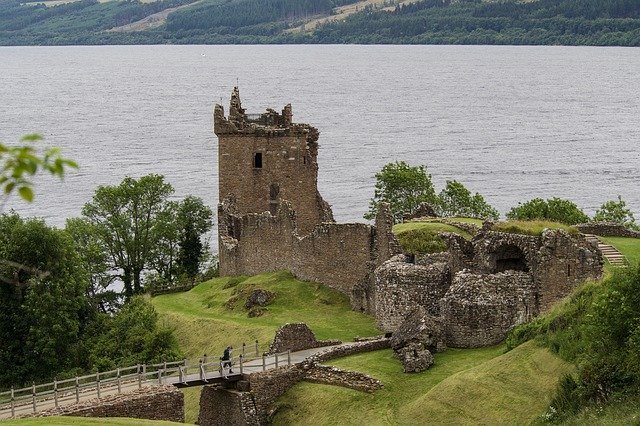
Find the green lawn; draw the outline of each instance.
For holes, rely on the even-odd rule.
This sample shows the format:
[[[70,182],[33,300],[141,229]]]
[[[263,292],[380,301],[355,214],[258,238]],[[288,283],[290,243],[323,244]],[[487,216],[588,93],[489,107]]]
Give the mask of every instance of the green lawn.
[[[509,220],[511,221],[498,222],[493,225],[491,229],[494,231],[520,234],[536,236],[540,236],[545,229],[561,229],[569,233],[573,233],[574,234],[578,232],[575,227],[561,223],[556,222],[537,220],[525,221],[521,221]]]
[[[400,363],[392,355],[391,349],[353,356],[327,362],[342,368],[364,372],[383,381],[384,389],[371,394],[333,386],[304,383],[297,384],[278,401],[274,424],[315,424],[320,425],[339,424],[392,424],[405,425],[428,424],[518,424],[529,423],[544,413],[558,378],[573,368],[533,342],[529,342],[505,354],[503,346],[475,349],[451,349],[435,355],[436,363],[430,370],[417,374],[402,374]]]

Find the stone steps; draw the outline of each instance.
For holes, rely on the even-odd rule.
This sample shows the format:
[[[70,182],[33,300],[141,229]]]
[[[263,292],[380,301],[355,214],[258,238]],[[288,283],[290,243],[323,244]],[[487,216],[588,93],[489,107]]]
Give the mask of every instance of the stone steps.
[[[591,234],[584,234],[585,238],[592,243],[596,243],[603,256],[612,266],[619,267],[624,267],[628,265],[626,257],[614,247],[601,241],[597,235]]]

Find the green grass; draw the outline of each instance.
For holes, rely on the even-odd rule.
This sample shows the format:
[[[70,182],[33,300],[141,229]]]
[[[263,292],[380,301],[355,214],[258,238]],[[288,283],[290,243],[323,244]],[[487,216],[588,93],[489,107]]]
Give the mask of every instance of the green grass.
[[[42,425],[53,426],[59,426],[76,425],[80,426],[87,425],[131,426],[142,426],[183,425],[183,423],[164,421],[151,420],[127,418],[102,418],[80,417],[68,417],[53,417],[35,418],[12,420],[2,421],[2,425],[13,426],[11,425],[32,426],[38,426]]]
[[[264,273],[253,277],[229,277],[219,278],[200,284],[188,292],[156,296],[150,300],[160,315],[160,321],[175,330],[180,347],[189,359],[197,358],[206,353],[214,358],[220,356],[225,346],[231,343],[237,350],[244,341],[248,344],[248,350],[254,350],[255,339],[259,341],[261,351],[266,350],[272,341],[276,330],[285,323],[304,322],[312,329],[318,339],[339,339],[350,342],[356,336],[370,336],[379,334],[374,318],[351,310],[349,299],[343,294],[316,283],[304,282],[296,279],[288,272]],[[250,319],[243,305],[247,297],[255,287],[275,292],[276,297],[263,316]],[[197,418],[200,388],[185,390],[185,421],[193,423]],[[226,305],[235,296],[239,297],[230,310]]]
[[[498,222],[493,225],[492,230],[494,231],[511,233],[538,236],[542,235],[543,231],[546,229],[561,229],[569,233],[574,234],[578,233],[577,229],[572,226],[556,222],[536,220],[530,221],[514,221]]]
[[[611,237],[598,237],[603,241],[613,246],[626,256],[630,264],[635,264],[640,262],[640,238]]]
[[[582,410],[576,415],[559,423],[568,426],[597,425],[609,426],[626,425],[636,425],[640,424],[640,396],[630,396],[628,397],[616,397],[611,401],[605,405],[598,405],[590,406]],[[541,421],[537,424],[544,424]]]
[[[470,240],[472,237],[469,233],[455,226],[438,222],[426,221],[416,221],[412,222],[406,222],[394,225],[393,232],[397,235],[408,231],[417,230],[428,230],[435,233],[442,232],[450,232],[458,234],[462,236],[466,239]]]
[[[435,356],[436,363],[430,370],[417,374],[402,374],[400,363],[392,355],[391,349],[353,356],[329,362],[339,367],[363,372],[379,379],[385,384],[382,390],[369,394],[339,387],[306,383],[297,384],[278,401],[278,410],[274,418],[274,424],[337,424],[337,418],[340,424],[397,424],[401,425],[434,424],[520,424],[529,422],[543,414],[559,376],[571,370],[570,366],[533,342],[529,342],[505,354],[503,345],[487,348],[462,350],[450,349]]]

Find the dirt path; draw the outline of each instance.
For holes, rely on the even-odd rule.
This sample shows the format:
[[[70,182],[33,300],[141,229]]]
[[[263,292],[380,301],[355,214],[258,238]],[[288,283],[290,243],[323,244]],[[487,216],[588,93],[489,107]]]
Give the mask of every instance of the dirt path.
[[[175,11],[200,3],[200,1],[196,1],[196,2],[172,8],[169,8],[159,12],[155,13],[135,22],[107,30],[107,32],[136,32],[156,28],[164,24],[169,14]]]

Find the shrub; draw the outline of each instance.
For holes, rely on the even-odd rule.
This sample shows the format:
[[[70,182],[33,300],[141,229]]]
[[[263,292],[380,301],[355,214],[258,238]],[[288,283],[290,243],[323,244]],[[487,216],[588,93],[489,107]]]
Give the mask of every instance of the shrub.
[[[589,221],[589,217],[571,201],[554,197],[550,199],[544,200],[540,198],[536,198],[512,208],[506,215],[508,219],[517,220],[548,220],[572,225],[581,223],[585,223]]]
[[[447,247],[446,243],[438,233],[433,231],[433,230],[422,228],[405,231],[400,233],[397,236],[400,243],[405,252],[409,254],[424,254],[437,253],[446,251]]]

